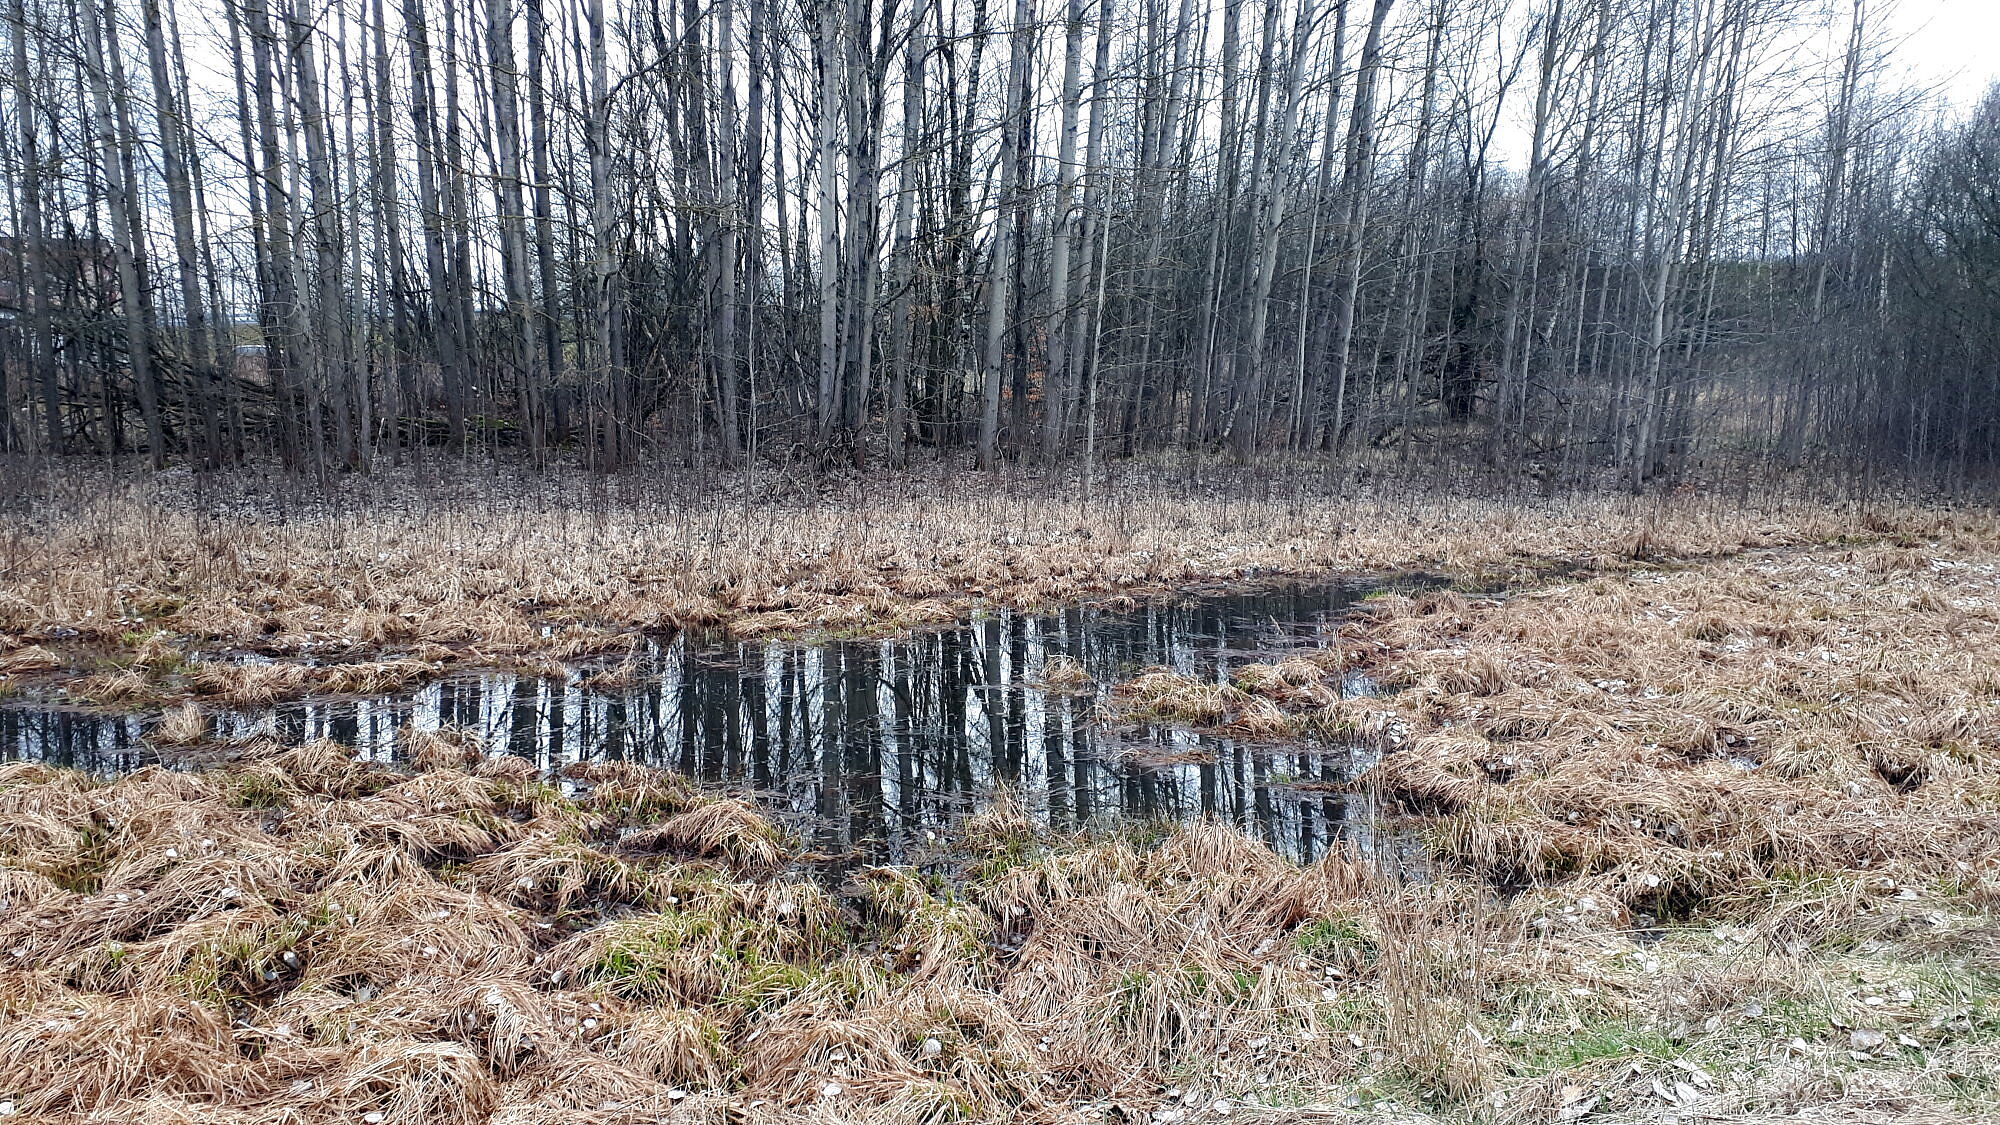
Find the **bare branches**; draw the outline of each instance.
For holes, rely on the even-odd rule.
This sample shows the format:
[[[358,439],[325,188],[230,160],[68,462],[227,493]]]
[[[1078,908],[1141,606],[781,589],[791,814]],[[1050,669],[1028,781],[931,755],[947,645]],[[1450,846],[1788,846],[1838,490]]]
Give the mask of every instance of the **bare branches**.
[[[1161,448],[1461,455],[1649,487],[1720,451],[1802,458],[1890,453],[1910,467],[1982,465],[2000,409],[1974,375],[1990,357],[1985,306],[1905,300],[1906,292],[1994,300],[1977,187],[1983,127],[1932,128],[1884,78],[1883,44],[1865,0],[1823,16],[1787,0],[1071,0],[1053,5],[985,0],[487,0],[476,13],[435,0],[361,0],[313,13],[260,0],[199,0],[185,22],[150,0],[126,15],[100,0],[6,0],[10,78],[0,310],[7,313],[2,441],[37,453],[130,453],[212,467],[260,451],[321,473],[437,448],[575,458],[606,469],[647,457],[705,464],[903,462],[914,448],[1050,460]],[[126,50],[151,81],[127,81]]]

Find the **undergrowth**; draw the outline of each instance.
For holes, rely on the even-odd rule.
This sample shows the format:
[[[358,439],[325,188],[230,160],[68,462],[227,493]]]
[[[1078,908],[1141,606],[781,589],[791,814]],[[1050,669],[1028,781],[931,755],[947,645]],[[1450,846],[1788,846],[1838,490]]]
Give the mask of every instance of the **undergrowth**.
[[[1990,518],[1965,514],[1795,512],[1785,520],[1686,509],[1672,519],[1599,501],[1527,514],[1440,506],[1428,513],[1228,512],[1219,500],[1153,509],[1149,531],[1083,536],[1046,506],[1032,538],[1010,541],[918,504],[854,544],[831,546],[830,514],[775,527],[737,554],[692,555],[627,525],[630,546],[592,555],[568,528],[443,556],[431,531],[328,514],[294,545],[252,519],[184,545],[143,537],[79,574],[14,572],[0,619],[0,688],[89,675],[78,694],[172,702],[147,738],[216,765],[100,778],[25,762],[0,766],[0,1099],[23,1119],[68,1122],[448,1122],[1285,1120],[1353,1115],[1485,1123],[1652,1120],[1953,1121],[1994,1116],[2000,1101],[2000,570]],[[1060,837],[1002,797],[923,866],[867,867],[805,851],[753,806],[637,764],[585,762],[554,778],[461,732],[408,732],[406,764],[368,763],[334,742],[216,744],[205,710],[316,690],[374,691],[464,661],[581,659],[653,627],[834,628],[961,612],[972,598],[1029,603],[1266,566],[1289,574],[1366,565],[1454,572],[1467,587],[1375,596],[1325,647],[1207,684],[1151,670],[1116,691],[1121,709],[1243,737],[1365,746],[1374,764],[1357,782],[1422,829],[1430,877],[1410,882],[1349,852],[1301,866],[1212,823]],[[1494,595],[1470,577],[1552,572],[1557,561],[1587,568],[1530,590]],[[268,650],[270,671],[220,673],[206,654],[229,644]],[[43,539],[75,558],[106,541],[55,527]],[[1050,688],[1089,690],[1073,668],[1050,669]],[[1357,672],[1390,690],[1358,697],[1345,689]],[[73,663],[90,643],[113,655],[94,670]]]

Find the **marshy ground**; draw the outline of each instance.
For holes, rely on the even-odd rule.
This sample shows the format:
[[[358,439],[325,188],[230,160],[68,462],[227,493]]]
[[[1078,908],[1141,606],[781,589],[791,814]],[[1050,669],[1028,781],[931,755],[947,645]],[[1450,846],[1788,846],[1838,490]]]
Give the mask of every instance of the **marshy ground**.
[[[1520,582],[1552,568],[1609,564],[1652,555],[1695,557],[1842,535],[1862,513],[1858,505],[1789,501],[1752,505],[1701,498],[1454,499],[1434,488],[1381,486],[1328,494],[1322,481],[1140,466],[1088,490],[1074,478],[981,479],[919,471],[808,491],[776,481],[655,480],[434,469],[385,473],[322,493],[256,477],[123,477],[75,470],[22,485],[0,523],[0,671],[15,688],[57,687],[76,702],[138,709],[190,698],[246,707],[315,694],[373,694],[424,681],[456,668],[508,665],[557,676],[576,662],[617,663],[639,637],[693,630],[737,636],[891,633],[957,620],[979,605],[1036,606],[1170,593],[1190,583],[1419,570],[1477,583]]]
[[[2000,534],[1990,514],[1898,505],[1414,501],[1409,497],[1232,499],[1190,488],[1114,493],[1089,503],[906,488],[802,503],[740,498],[699,509],[584,496],[551,485],[377,510],[362,502],[283,511],[230,496],[184,515],[168,494],[102,486],[61,521],[40,506],[12,516],[0,656],[14,690],[161,713],[148,733],[174,764],[105,778],[23,761],[0,768],[0,1102],[27,1120],[114,1122],[1191,1121],[1223,1120],[1950,1121],[2000,1116]],[[617,659],[641,629],[867,632],[953,618],[979,602],[1027,605],[1144,595],[1190,582],[1423,570],[1459,587],[1374,596],[1324,644],[1212,677],[1144,670],[1116,689],[1107,724],[1140,719],[1282,744],[1359,745],[1380,760],[1350,784],[1419,836],[1429,859],[1417,875],[1348,849],[1303,865],[1210,822],[1065,834],[1004,795],[895,866],[815,850],[752,804],[637,764],[579,763],[554,776],[463,733],[408,731],[396,763],[361,760],[339,743],[216,738],[208,712],[300,694],[383,690],[360,669]],[[1357,672],[1384,690],[1345,692]]]

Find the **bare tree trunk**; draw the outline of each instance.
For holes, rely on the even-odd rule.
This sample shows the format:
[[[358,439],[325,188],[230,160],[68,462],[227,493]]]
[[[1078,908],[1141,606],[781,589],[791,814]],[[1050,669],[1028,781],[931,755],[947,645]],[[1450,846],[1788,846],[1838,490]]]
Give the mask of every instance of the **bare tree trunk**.
[[[844,86],[845,45],[837,26],[836,0],[820,0],[818,51],[820,60],[818,206],[820,293],[819,379],[816,414],[819,437],[825,441],[835,425],[843,391],[843,367],[838,348],[838,337],[842,276],[836,207],[841,130],[840,96]]]
[[[1048,343],[1044,382],[1044,430],[1041,444],[1045,460],[1061,455],[1066,429],[1065,415],[1071,377],[1068,347],[1074,311],[1070,307],[1071,246],[1077,177],[1076,136],[1080,104],[1080,62],[1085,23],[1085,0],[1068,0],[1058,148],[1058,179],[1052,219],[1053,244],[1050,259],[1049,313],[1045,332]]]
[[[1337,450],[1344,441],[1347,418],[1346,401],[1350,380],[1350,363],[1366,240],[1366,224],[1371,193],[1375,152],[1374,98],[1381,58],[1382,29],[1395,0],[1376,0],[1360,58],[1352,116],[1347,141],[1347,153],[1343,192],[1345,202],[1343,276],[1336,303],[1333,354],[1335,391],[1334,418],[1326,441],[1329,447]]]
[[[540,333],[541,378],[543,390],[539,438],[544,441],[553,436],[560,440],[565,435],[551,433],[555,389],[565,385],[568,366],[562,337],[553,200],[553,171],[550,158],[550,128],[547,99],[546,17],[542,0],[526,0],[529,130],[535,253],[539,298],[534,307]]]
[[[190,384],[205,391],[214,375],[195,229],[194,206],[188,171],[191,156],[178,110],[178,100],[166,57],[165,26],[157,0],[145,0],[143,6],[147,48],[161,152],[161,168],[167,189],[182,301],[184,344]],[[212,466],[219,463],[220,424],[201,392],[204,431],[203,462]]]
[[[310,227],[315,259],[311,285],[310,320],[302,307],[298,315],[299,335],[310,342],[310,396],[334,395],[333,417],[338,456],[345,467],[358,466],[359,452],[347,406],[347,381],[353,378],[355,369],[345,351],[345,288],[343,284],[338,194],[334,181],[319,75],[313,44],[316,33],[295,7],[286,16],[300,125],[307,154],[305,165],[308,180]],[[328,468],[323,458],[315,457],[316,468]]]
[[[389,344],[398,409],[389,419],[398,460],[404,450],[420,444],[422,430],[413,423],[422,406],[416,387],[416,375],[409,354],[413,341],[410,311],[408,270],[402,238],[400,196],[397,179],[396,142],[392,113],[393,83],[386,31],[386,5],[384,0],[371,0],[374,73],[373,118],[376,131],[374,192],[380,247],[385,263],[392,308],[392,327]]]
[[[167,441],[154,369],[150,311],[147,307],[144,247],[137,203],[131,190],[128,158],[132,135],[127,93],[116,54],[116,14],[109,0],[101,10],[90,7],[77,13],[84,32],[85,52],[95,110],[96,148],[101,163],[113,233],[113,248],[130,365],[147,435],[149,460],[155,469],[165,466]]]
[[[1663,407],[1662,392],[1670,310],[1674,307],[1680,274],[1680,261],[1700,149],[1693,126],[1697,114],[1709,109],[1707,102],[1711,71],[1709,49],[1705,43],[1691,63],[1694,73],[1683,77],[1678,116],[1670,133],[1668,117],[1662,113],[1656,157],[1664,161],[1670,139],[1679,138],[1679,151],[1675,156],[1664,203],[1657,210],[1652,224],[1656,233],[1650,279],[1646,289],[1647,324],[1636,423],[1626,471],[1630,488],[1636,493],[1643,489],[1656,455],[1655,443]],[[1698,10],[1694,39],[1703,40],[1700,15]]]
[[[419,216],[424,238],[426,268],[432,293],[431,316],[446,409],[448,434],[452,447],[463,450],[469,441],[466,421],[470,341],[463,336],[454,298],[455,271],[446,242],[447,213],[438,150],[440,125],[436,118],[428,28],[423,15],[422,0],[403,0],[404,27],[411,54],[412,92],[410,110],[415,133]]]
[[[906,51],[901,131],[902,149],[893,235],[891,288],[893,293],[891,379],[885,425],[889,462],[900,468],[907,460],[907,406],[911,360],[917,332],[912,316],[915,282],[913,236],[915,201],[920,188],[916,178],[922,125],[926,67],[931,46],[925,28],[929,5],[927,0],[918,0],[912,11]]]
[[[1262,430],[1263,389],[1266,373],[1265,337],[1270,319],[1271,293],[1275,278],[1287,197],[1286,172],[1298,127],[1299,103],[1313,17],[1312,0],[1299,0],[1278,128],[1267,144],[1270,150],[1263,159],[1259,181],[1253,189],[1253,199],[1260,208],[1257,227],[1258,249],[1253,271],[1250,330],[1246,348],[1249,376],[1231,436],[1238,455],[1247,455],[1255,448]]]
[[[1098,0],[1097,39],[1092,74],[1092,90],[1083,168],[1085,204],[1079,241],[1085,253],[1079,274],[1087,285],[1090,278],[1104,272],[1099,247],[1109,229],[1109,184],[1105,181],[1102,158],[1111,85],[1111,32],[1112,0]],[[1087,312],[1071,317],[1066,354],[1078,357],[1072,387],[1090,370],[1092,392],[1085,417],[1086,425],[1095,425],[1095,376],[1102,322],[1103,286],[1101,282]]]
[[[720,194],[716,202],[718,218],[717,246],[718,268],[714,301],[717,308],[718,333],[716,373],[718,388],[722,461],[733,467],[741,458],[739,389],[738,290],[739,227],[746,219],[737,206],[736,193],[738,189],[735,84],[735,72],[732,62],[735,43],[733,0],[718,0],[718,35],[716,46],[719,74],[715,84],[720,92],[717,146],[717,182]]]
[[[1528,291],[1537,275],[1536,263],[1541,255],[1548,174],[1548,154],[1550,119],[1563,26],[1564,0],[1552,0],[1542,19],[1540,64],[1522,216],[1517,224],[1500,365],[1492,439],[1496,444],[1506,441],[1510,425],[1524,425],[1528,382],[1524,316],[1532,317],[1533,302]]]
[[[608,52],[604,0],[587,0],[587,19],[590,42],[590,109],[586,134],[589,157],[591,284],[594,338],[592,354],[594,406],[595,456],[599,465],[609,470],[623,462],[619,408],[622,364],[615,327],[618,317],[615,287],[616,265],[610,173],[610,127],[612,90],[608,72]]]
[[[1325,359],[1330,352],[1333,317],[1326,312],[1324,299],[1318,294],[1320,262],[1308,259],[1302,275],[1301,321],[1311,315],[1310,345],[1302,343],[1300,424],[1295,444],[1302,450],[1310,447],[1319,421],[1320,403],[1325,396]],[[1349,0],[1335,0],[1334,27],[1328,67],[1329,71],[1319,160],[1313,189],[1315,216],[1336,206],[1333,174],[1338,162],[1342,98],[1342,69],[1346,55]]]
[[[486,15],[496,146],[494,150],[496,214],[501,244],[501,264],[510,320],[510,335],[515,343],[520,421],[523,439],[531,457],[538,465],[542,458],[543,425],[542,394],[546,382],[532,286],[529,279],[527,221],[520,174],[522,145],[519,112],[518,76],[513,48],[513,0],[487,0]]]
[[[13,60],[13,82],[20,139],[21,260],[22,272],[21,291],[28,307],[30,362],[41,396],[44,452],[53,455],[62,453],[64,445],[54,341],[51,329],[47,289],[52,276],[45,245],[46,224],[41,196],[43,174],[27,43],[27,19],[25,0],[13,0],[9,12]],[[14,432],[10,416],[0,418],[0,449],[11,449]],[[12,414],[5,392],[4,375],[0,375],[0,415]]]
[[[1021,205],[1019,138],[1025,126],[1026,86],[1032,39],[1033,0],[1016,0],[1014,23],[1010,37],[1009,68],[1002,128],[999,177],[995,189],[997,205],[988,277],[988,301],[983,362],[978,457],[980,469],[989,471],[997,467],[1002,374],[1009,291],[1015,264],[1015,213]]]
[[[748,0],[746,125],[743,194],[740,214],[744,227],[743,290],[747,298],[747,392],[746,446],[749,459],[754,463],[758,446],[757,405],[758,395],[757,374],[761,367],[760,358],[762,293],[764,282],[763,266],[765,117],[766,111],[764,81],[767,65],[767,5],[773,0]],[[782,200],[782,184],[778,194]]]

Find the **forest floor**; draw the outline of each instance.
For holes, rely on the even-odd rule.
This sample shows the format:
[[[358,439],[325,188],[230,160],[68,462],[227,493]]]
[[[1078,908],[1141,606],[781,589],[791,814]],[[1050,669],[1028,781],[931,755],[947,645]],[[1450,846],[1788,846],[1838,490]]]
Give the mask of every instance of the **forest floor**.
[[[594,507],[557,481],[546,494],[284,511],[226,503],[184,514],[166,493],[99,489],[77,518],[14,515],[5,625],[20,678],[134,675],[161,701],[206,693],[188,666],[212,645],[381,662],[436,644],[430,663],[574,657],[537,630],[628,641],[634,628],[696,624],[743,633],[909,627],[972,605],[1140,595],[1184,583],[1368,570],[1444,572],[1462,588],[1373,597],[1328,647],[1214,685],[1149,671],[1117,689],[1120,709],[1243,737],[1368,743],[1382,758],[1358,783],[1419,825],[1431,866],[1418,881],[1344,853],[1302,867],[1219,825],[1051,836],[1003,799],[915,867],[865,867],[805,851],[751,806],[634,765],[583,765],[559,780],[453,732],[420,736],[406,764],[363,763],[337,744],[213,743],[196,708],[179,708],[154,733],[213,764],[104,779],[23,762],[0,767],[0,1108],[30,1120],[128,1122],[1146,1121],[2000,1121],[2000,524],[1989,511],[1797,502],[1756,508],[1702,500],[1235,499],[1184,485],[1092,502],[880,488],[867,498]],[[180,655],[167,675],[140,661],[104,668],[152,644]],[[1353,670],[1391,690],[1342,698]],[[25,567],[31,540],[62,554]]]

